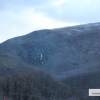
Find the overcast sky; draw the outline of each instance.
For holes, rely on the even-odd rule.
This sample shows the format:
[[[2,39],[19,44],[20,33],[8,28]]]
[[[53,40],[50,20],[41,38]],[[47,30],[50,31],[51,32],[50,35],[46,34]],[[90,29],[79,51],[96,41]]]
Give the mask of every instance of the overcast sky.
[[[15,36],[20,36],[26,34],[35,30],[46,29],[50,29],[59,27],[63,27],[75,25],[80,24],[89,23],[100,22],[100,0],[0,0],[0,43],[10,38],[17,37]]]

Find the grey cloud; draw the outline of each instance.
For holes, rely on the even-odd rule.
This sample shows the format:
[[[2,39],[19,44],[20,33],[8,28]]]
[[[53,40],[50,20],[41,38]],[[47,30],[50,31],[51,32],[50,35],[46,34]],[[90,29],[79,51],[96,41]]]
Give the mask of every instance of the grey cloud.
[[[24,10],[25,12],[25,9],[29,8],[33,8],[35,12],[40,12],[47,16],[49,18],[51,18],[55,20],[55,21],[59,21],[69,23],[81,23],[79,24],[83,23],[96,22],[100,21],[99,16],[100,18],[100,12],[99,14],[100,5],[99,7],[100,1],[100,0],[90,0],[89,2],[85,2],[85,0],[68,0],[63,4],[59,6],[54,6],[53,3],[58,0],[19,0],[21,1],[17,0],[8,0],[10,1],[4,0],[0,0],[0,7],[2,11],[4,10],[10,12],[10,10],[16,12],[14,13],[19,13]]]
[[[45,16],[51,17],[51,18],[56,20],[66,22],[67,24],[67,22],[71,23],[73,22],[77,22],[81,24],[82,23],[96,22],[100,21],[100,12],[99,14],[100,4],[99,6],[100,2],[99,0],[95,1],[97,0],[90,0],[89,2],[85,2],[85,0],[79,1],[81,0],[69,0],[69,1],[58,7],[57,7],[53,5],[49,5],[47,8],[45,5],[45,8],[39,10],[45,14],[47,15]]]
[[[49,0],[0,0],[0,6],[1,10],[12,10],[17,8],[19,10],[23,8],[32,7],[37,7],[45,5],[49,3],[51,1]]]

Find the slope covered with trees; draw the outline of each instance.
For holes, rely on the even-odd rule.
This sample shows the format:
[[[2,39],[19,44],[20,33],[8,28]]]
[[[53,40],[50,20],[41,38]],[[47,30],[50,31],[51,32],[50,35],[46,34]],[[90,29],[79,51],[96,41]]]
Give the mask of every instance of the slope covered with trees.
[[[33,68],[33,66],[26,65],[26,64],[22,62],[17,59],[14,58],[7,55],[0,55],[0,99],[7,98],[8,98],[12,100],[63,100],[68,98],[72,96],[72,94],[69,86],[66,85],[62,83],[62,82],[55,79],[49,74],[44,72],[44,71],[37,69]]]

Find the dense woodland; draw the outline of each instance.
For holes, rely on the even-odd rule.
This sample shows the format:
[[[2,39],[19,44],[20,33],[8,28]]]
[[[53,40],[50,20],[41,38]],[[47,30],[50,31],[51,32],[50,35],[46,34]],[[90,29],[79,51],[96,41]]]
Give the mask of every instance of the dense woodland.
[[[68,86],[66,85],[65,85],[59,81],[54,80],[49,74],[44,74],[43,70],[38,72],[29,73],[27,74],[22,76],[14,75],[13,76],[9,75],[4,77],[0,77],[0,88],[1,98],[4,96],[4,98],[7,97],[7,98],[11,98],[11,100],[65,100],[69,98],[70,96],[71,98],[71,91],[68,90],[70,90]]]

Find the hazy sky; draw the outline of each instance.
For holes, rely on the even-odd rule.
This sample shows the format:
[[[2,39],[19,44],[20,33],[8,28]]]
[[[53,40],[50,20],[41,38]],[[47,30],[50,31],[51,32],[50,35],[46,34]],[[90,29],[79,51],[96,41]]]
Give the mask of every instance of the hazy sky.
[[[0,42],[2,42],[10,38],[23,35],[33,31],[35,30],[44,29],[50,29],[58,27],[62,27],[74,25],[88,23],[100,22],[100,0],[0,0]]]

